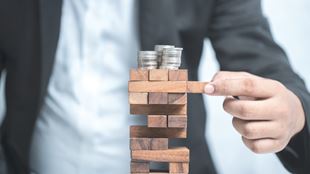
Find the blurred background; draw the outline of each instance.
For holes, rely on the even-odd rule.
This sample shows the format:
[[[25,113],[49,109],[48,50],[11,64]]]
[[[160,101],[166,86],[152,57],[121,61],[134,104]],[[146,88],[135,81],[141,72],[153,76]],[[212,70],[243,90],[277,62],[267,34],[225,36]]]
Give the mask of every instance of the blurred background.
[[[243,145],[240,137],[231,125],[231,117],[223,111],[222,106],[223,98],[219,97],[205,97],[206,105],[209,113],[207,129],[206,130],[206,139],[207,137],[216,166],[220,174],[247,174],[249,173],[254,174],[279,173],[283,174],[288,173],[283,167],[275,155],[271,154],[263,155],[256,155],[251,152]],[[298,72],[309,85],[310,83],[310,70],[309,66],[310,62],[307,52],[309,50],[310,40],[310,36],[308,33],[310,30],[310,10],[310,0],[263,0],[263,9],[271,24],[272,31],[276,41],[285,49],[296,72]],[[209,81],[218,69],[218,65],[214,57],[214,53],[207,39],[205,43],[204,59],[201,63],[200,72],[200,80]],[[0,87],[0,121],[2,120],[4,111],[3,78],[1,78]],[[3,164],[0,163],[0,173],[2,174]],[[219,151],[216,149],[227,149]],[[1,162],[2,155],[0,155],[0,160]]]

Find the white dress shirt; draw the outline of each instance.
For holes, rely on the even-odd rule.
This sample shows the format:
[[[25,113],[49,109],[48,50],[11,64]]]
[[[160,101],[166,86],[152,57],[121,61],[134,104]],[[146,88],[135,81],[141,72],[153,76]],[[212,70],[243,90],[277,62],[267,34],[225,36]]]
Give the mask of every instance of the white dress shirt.
[[[121,174],[129,173],[130,156],[129,147],[129,126],[131,118],[129,115],[127,89],[129,69],[136,64],[136,53],[138,49],[138,40],[136,27],[135,6],[134,0],[63,0],[60,35],[53,72],[50,81],[46,98],[35,128],[31,150],[31,167],[33,173],[48,174]]]

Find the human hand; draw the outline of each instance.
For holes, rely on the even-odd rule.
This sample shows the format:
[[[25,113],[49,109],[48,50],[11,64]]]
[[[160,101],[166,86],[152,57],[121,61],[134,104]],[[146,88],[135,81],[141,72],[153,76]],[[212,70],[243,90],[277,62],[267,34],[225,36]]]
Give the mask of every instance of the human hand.
[[[214,96],[227,96],[223,104],[224,110],[233,116],[232,123],[235,129],[241,134],[244,144],[255,153],[266,153],[279,152],[285,148],[293,136],[302,130],[305,125],[305,116],[302,105],[298,97],[278,81],[264,78],[243,72],[222,72],[217,73],[211,82],[205,86],[205,93]],[[231,97],[233,96],[238,96],[241,100]]]

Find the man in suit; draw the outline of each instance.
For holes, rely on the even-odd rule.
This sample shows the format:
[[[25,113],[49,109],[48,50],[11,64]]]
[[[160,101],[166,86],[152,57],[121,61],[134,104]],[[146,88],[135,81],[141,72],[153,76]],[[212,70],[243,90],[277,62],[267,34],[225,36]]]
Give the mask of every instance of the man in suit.
[[[126,115],[120,110],[114,109],[115,104],[108,99],[120,101],[124,95],[124,77],[132,62],[132,51],[152,49],[155,44],[170,44],[184,47],[183,67],[188,69],[190,80],[197,80],[197,74],[204,38],[210,38],[218,59],[222,71],[216,74],[210,84],[204,88],[208,95],[231,96],[240,96],[240,101],[228,96],[224,103],[224,109],[233,116],[233,125],[241,135],[245,145],[256,153],[276,153],[286,168],[293,173],[309,173],[310,153],[309,137],[310,97],[303,81],[292,69],[284,52],[272,39],[267,21],[263,16],[259,0],[169,0],[112,1],[36,0],[27,1],[13,0],[2,0],[0,4],[0,70],[6,70],[6,114],[1,130],[1,140],[10,174],[37,173],[120,173],[125,172],[114,162],[126,160],[124,153],[117,153],[123,149],[121,145],[127,139],[122,128]],[[188,139],[185,143],[191,150],[191,174],[216,173],[204,134],[206,115],[201,95],[190,96],[189,104],[189,116]],[[111,136],[109,131],[118,131],[119,135]],[[120,55],[121,49],[130,48]],[[115,118],[120,124],[112,124]],[[97,105],[101,102],[110,106]],[[108,114],[117,116],[109,118]],[[122,72],[118,67],[124,67]],[[111,141],[111,146],[106,141]]]

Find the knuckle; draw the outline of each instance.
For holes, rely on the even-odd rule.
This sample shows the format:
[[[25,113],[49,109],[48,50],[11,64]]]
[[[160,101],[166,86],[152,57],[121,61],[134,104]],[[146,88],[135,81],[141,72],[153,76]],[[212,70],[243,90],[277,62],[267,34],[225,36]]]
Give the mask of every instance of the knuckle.
[[[280,143],[282,142],[280,141],[278,141],[277,144],[277,152],[279,152],[285,149],[287,145],[289,142],[288,141]]]
[[[239,119],[238,119],[234,117],[232,120],[232,124],[235,129],[238,129],[239,125],[239,121],[240,123]]]
[[[274,152],[277,153],[282,151],[287,147],[285,146],[281,146]]]
[[[227,112],[231,111],[230,110],[230,107],[231,99],[227,98],[226,98],[223,103],[223,109]]]
[[[228,85],[226,80],[223,81],[222,89],[221,89],[224,94],[228,94],[229,90],[229,85]]]
[[[239,111],[238,111],[241,117],[247,118],[251,116],[251,115],[246,105],[240,105],[239,107]]]
[[[248,123],[244,125],[244,128],[243,133],[245,137],[250,138],[254,138],[255,134],[256,136],[257,131],[255,127]]]
[[[274,147],[276,149],[281,149],[283,145],[282,144],[280,141],[281,140],[276,140],[272,141],[272,147]]]
[[[276,123],[278,124],[274,125],[274,127],[273,131],[274,129],[273,136],[274,134],[273,138],[282,139],[288,136],[286,135],[288,134],[286,128],[285,130],[285,125],[280,123]]]
[[[255,84],[253,80],[250,78],[245,78],[243,81],[243,89],[246,94],[252,94],[255,88]]]
[[[286,116],[288,116],[290,111],[289,108],[290,107],[280,107],[277,112],[278,113],[278,117],[281,118],[286,118]]]
[[[272,148],[274,152],[278,152],[283,150],[286,146],[287,145],[283,145],[283,142],[282,144],[280,140],[273,140],[271,143],[271,148]]]
[[[252,151],[257,154],[263,153],[263,147],[261,143],[257,142],[252,142],[254,143],[251,143],[250,147],[251,151]]]
[[[236,118],[233,118],[232,121],[232,125],[236,128],[237,121]]]
[[[224,101],[223,106],[224,111],[229,112],[229,110],[228,107],[229,109],[227,102],[228,101]]]

